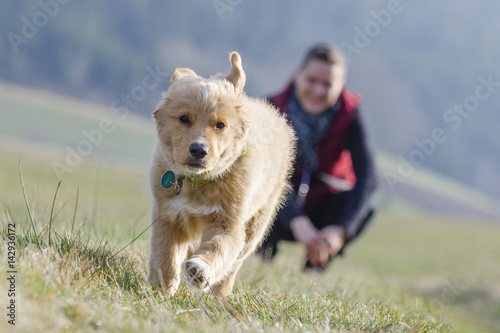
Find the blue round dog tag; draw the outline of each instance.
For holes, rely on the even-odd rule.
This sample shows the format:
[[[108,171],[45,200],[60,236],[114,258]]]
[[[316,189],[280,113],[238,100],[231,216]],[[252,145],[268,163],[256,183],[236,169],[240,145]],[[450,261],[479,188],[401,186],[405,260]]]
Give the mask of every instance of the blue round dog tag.
[[[163,174],[161,179],[161,183],[164,188],[169,188],[174,185],[175,181],[175,176],[173,172],[172,171],[168,171]]]

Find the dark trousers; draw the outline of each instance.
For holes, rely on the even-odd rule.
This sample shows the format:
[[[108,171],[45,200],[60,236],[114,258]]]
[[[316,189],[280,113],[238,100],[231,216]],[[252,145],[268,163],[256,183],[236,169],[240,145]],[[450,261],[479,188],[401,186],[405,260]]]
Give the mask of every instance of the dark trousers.
[[[325,198],[318,209],[308,215],[315,227],[321,229],[329,225],[338,225],[339,220],[344,213],[345,207],[347,207],[347,192],[340,192],[342,193],[332,194]],[[290,228],[290,221],[284,220],[290,217],[283,214],[281,209],[277,215],[271,230],[269,234],[258,251],[264,258],[271,259],[277,252],[277,245],[279,241],[296,241]],[[363,216],[361,216],[359,221],[350,221],[355,228],[353,235],[346,242],[338,254],[343,254],[346,246],[351,242],[358,237],[371,221],[374,214],[374,209],[372,208]]]

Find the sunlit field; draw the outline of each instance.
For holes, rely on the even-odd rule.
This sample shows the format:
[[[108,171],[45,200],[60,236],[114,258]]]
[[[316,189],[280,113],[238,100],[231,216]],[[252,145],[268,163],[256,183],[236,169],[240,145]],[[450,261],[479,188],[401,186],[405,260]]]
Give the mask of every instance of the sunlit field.
[[[498,239],[500,228],[492,224],[445,220],[413,211],[382,209],[373,224],[360,239],[349,248],[345,256],[335,261],[324,274],[302,272],[302,249],[296,245],[284,243],[278,256],[272,264],[262,263],[258,257],[250,257],[241,271],[232,297],[224,299],[196,292],[183,284],[173,299],[151,290],[146,281],[148,252],[149,196],[146,183],[146,171],[131,172],[124,168],[110,167],[106,162],[81,165],[63,178],[60,184],[51,166],[52,158],[2,150],[2,162],[0,166],[2,240],[0,263],[4,267],[0,293],[5,314],[0,326],[1,331],[33,332],[88,331],[135,332],[139,331],[212,332],[262,331],[267,332],[327,332],[331,331],[396,332],[492,332],[500,330],[500,291],[498,281],[500,275]],[[9,227],[15,224],[15,328],[8,323],[7,294],[12,285],[7,279]]]

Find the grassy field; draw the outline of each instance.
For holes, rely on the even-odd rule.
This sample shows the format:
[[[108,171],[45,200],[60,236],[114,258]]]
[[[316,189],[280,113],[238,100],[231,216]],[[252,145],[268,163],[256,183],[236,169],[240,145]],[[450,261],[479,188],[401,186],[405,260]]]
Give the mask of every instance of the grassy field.
[[[239,274],[234,295],[227,300],[199,294],[184,285],[172,299],[151,291],[145,280],[147,268],[150,200],[146,183],[147,161],[153,146],[152,122],[131,115],[121,118],[108,109],[39,91],[0,84],[0,236],[0,306],[3,310],[0,332],[83,332],[87,331],[122,332],[368,332],[500,332],[500,248],[498,244],[500,229],[499,225],[437,218],[400,205],[384,205],[373,224],[362,238],[351,246],[344,257],[335,261],[325,274],[302,273],[303,253],[299,245],[284,244],[273,265],[262,263],[258,257],[250,258]],[[82,131],[98,128],[100,120],[109,117],[115,126],[82,162],[63,175],[61,184],[53,162],[64,163],[68,147],[75,149],[86,138]],[[453,188],[453,195],[481,206],[485,201],[479,195],[467,195],[467,189],[445,185],[435,177],[420,177],[416,175],[413,180],[442,189]],[[9,262],[15,260],[15,298],[10,296]],[[9,224],[15,224],[15,258],[9,254]],[[16,308],[15,327],[8,323],[9,303],[13,298]],[[382,157],[381,165],[394,170],[394,162]],[[22,168],[24,191],[21,185],[20,164]]]
[[[147,160],[151,153],[151,148],[155,140],[152,119],[137,116],[131,113],[114,110],[111,105],[108,107],[34,89],[4,84],[0,80],[0,139],[18,139],[30,144],[34,142],[49,148],[61,163],[67,154],[67,146],[77,151],[79,143],[89,140],[85,133],[92,133],[100,129],[101,121],[106,120],[109,124],[109,131],[101,132],[102,137],[96,136],[92,145],[90,158],[97,153],[111,157],[118,156],[141,161]]]
[[[2,239],[0,251],[1,278],[0,297],[4,313],[0,326],[1,332],[73,332],[77,331],[130,332],[146,331],[199,332],[328,332],[332,331],[387,332],[493,332],[500,330],[500,287],[497,282],[500,275],[498,238],[500,234],[498,226],[437,219],[431,216],[381,211],[373,225],[359,242],[352,245],[345,257],[336,261],[325,274],[302,273],[302,248],[291,244],[283,244],[282,250],[272,265],[261,263],[258,257],[251,257],[240,273],[234,296],[226,300],[196,293],[184,285],[174,298],[168,299],[161,294],[152,292],[145,280],[147,259],[149,204],[145,173],[135,173],[97,164],[84,164],[63,179],[54,202],[58,180],[50,165],[51,159],[5,150],[1,150],[2,162],[0,166]],[[6,320],[9,284],[7,273],[9,223],[15,223],[16,313],[15,329]],[[19,160],[21,165],[29,212],[26,206],[20,181]]]

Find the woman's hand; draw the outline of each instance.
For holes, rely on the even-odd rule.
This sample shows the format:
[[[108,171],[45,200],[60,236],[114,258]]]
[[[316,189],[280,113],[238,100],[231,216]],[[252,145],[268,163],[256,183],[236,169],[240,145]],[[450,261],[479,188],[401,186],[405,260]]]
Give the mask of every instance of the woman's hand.
[[[290,226],[295,239],[305,245],[306,249],[306,256],[312,267],[325,267],[327,264],[330,256],[335,255],[341,249],[345,242],[346,235],[345,228],[331,225],[319,230],[314,226],[308,217],[304,216],[300,216],[292,219]]]
[[[290,226],[295,239],[303,244],[306,248],[306,257],[313,267],[325,265],[328,261],[328,248],[326,243],[321,236],[320,231],[315,227],[307,216],[298,216],[291,221]]]
[[[293,219],[290,223],[290,227],[293,235],[296,240],[304,244],[306,244],[313,240],[318,234],[319,230],[315,227],[307,216],[298,216]]]
[[[342,226],[331,225],[324,228],[320,230],[320,236],[324,241],[328,249],[329,256],[337,254],[344,245],[346,240],[346,230]]]

